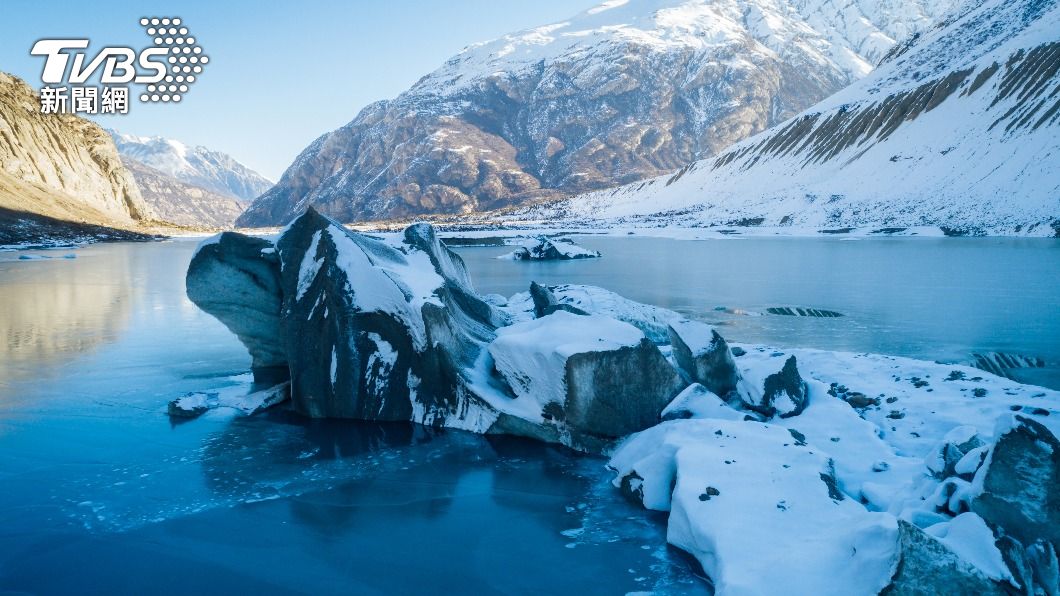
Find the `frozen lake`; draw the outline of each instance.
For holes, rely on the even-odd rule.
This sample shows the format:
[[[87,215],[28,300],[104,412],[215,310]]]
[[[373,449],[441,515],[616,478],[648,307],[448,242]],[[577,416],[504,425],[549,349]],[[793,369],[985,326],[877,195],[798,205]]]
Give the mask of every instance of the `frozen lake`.
[[[174,427],[165,414],[166,402],[187,392],[244,382],[250,359],[233,336],[184,298],[183,276],[196,242],[177,241],[151,244],[118,244],[34,253],[59,257],[73,251],[76,259],[18,260],[19,252],[0,255],[0,592],[66,593],[230,591],[376,593],[426,591],[493,593],[557,592],[704,591],[683,555],[665,547],[662,519],[625,503],[611,486],[602,460],[520,440],[485,438],[454,431],[439,433],[408,425],[306,420],[284,412],[239,419],[219,411]],[[1060,241],[1008,239],[731,239],[695,242],[657,239],[585,237],[581,244],[603,251],[605,258],[580,262],[526,263],[495,260],[505,247],[461,249],[480,291],[507,294],[525,290],[530,282],[593,284],[722,325],[732,341],[889,353],[938,360],[967,360],[974,351],[1006,351],[1043,357],[1051,367],[1028,372],[1030,380],[1056,387],[1060,356]],[[715,310],[716,306],[758,312],[773,306],[801,306],[839,310],[841,318],[736,315]]]

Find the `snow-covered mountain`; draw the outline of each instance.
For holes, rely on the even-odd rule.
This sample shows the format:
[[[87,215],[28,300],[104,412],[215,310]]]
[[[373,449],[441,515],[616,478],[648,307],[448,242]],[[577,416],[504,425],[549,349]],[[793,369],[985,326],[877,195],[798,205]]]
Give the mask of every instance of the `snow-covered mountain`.
[[[181,182],[240,199],[252,200],[274,184],[260,174],[242,164],[228,154],[201,146],[189,146],[179,141],[158,136],[146,137],[123,134],[114,130],[108,130],[122,156],[128,157],[172,177]]]
[[[612,190],[595,192],[523,212],[522,217],[574,220],[637,221],[652,224],[801,226],[818,228],[936,226],[962,233],[1060,235],[1060,3],[1056,0],[979,0],[971,3],[935,28],[895,48],[873,74],[777,127],[735,146],[715,158],[699,161],[673,174]]]
[[[670,171],[693,160],[706,157],[786,119],[870,72],[878,59],[900,39],[930,26],[960,0],[611,0],[563,22],[524,31],[466,48],[397,98],[368,106],[349,124],[316,140],[301,154],[276,185],[257,200],[239,220],[242,225],[283,224],[308,205],[345,221],[436,213],[463,213],[611,186]]]
[[[154,218],[154,214],[141,195],[131,175],[123,166],[113,143],[103,129],[88,120],[67,114],[41,114],[39,100],[31,87],[21,80],[5,73],[0,73],[0,244],[44,241],[49,238],[72,237],[87,231],[90,226],[133,228]]]

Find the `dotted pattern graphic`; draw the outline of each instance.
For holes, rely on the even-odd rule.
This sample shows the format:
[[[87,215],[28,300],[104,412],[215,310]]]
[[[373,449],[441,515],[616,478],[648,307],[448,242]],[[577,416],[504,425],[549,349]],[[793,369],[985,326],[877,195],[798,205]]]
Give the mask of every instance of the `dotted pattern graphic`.
[[[198,45],[196,38],[190,35],[189,31],[180,18],[158,17],[143,17],[139,22],[155,45],[169,50],[167,74],[162,81],[146,86],[146,92],[140,95],[140,100],[144,102],[180,102],[183,96],[209,61],[209,57],[203,53],[202,47]]]

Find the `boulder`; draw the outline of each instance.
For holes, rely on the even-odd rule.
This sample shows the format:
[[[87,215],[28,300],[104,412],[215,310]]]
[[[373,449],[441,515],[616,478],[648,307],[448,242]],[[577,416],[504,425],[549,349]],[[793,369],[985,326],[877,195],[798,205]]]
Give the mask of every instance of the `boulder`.
[[[474,294],[463,260],[445,247],[429,225],[410,226],[400,241],[389,242],[351,231],[310,209],[291,224],[276,243],[280,257],[285,339],[292,375],[292,399],[296,409],[312,417],[336,417],[375,420],[412,420],[441,425],[447,416],[461,409],[459,402],[463,394],[463,370],[477,359],[482,344],[493,339],[495,326],[506,323],[506,315]]]
[[[996,543],[1008,568],[1021,588],[1018,593],[1028,596],[1057,596],[1060,592],[1060,562],[1058,562],[1056,550],[1051,543],[1040,540],[1026,547],[1011,536],[1003,535],[998,538]]]
[[[745,403],[746,407],[769,418],[778,415],[782,418],[792,417],[801,413],[806,407],[809,401],[807,384],[802,378],[797,368],[796,356],[792,355],[787,359],[781,371],[768,376],[764,382],[761,401],[757,403]]]
[[[949,431],[943,439],[933,449],[924,460],[928,469],[935,478],[940,480],[961,474],[957,469],[958,465],[969,452],[983,447],[984,443],[973,426],[960,426]]]
[[[186,276],[186,291],[190,300],[206,312],[218,319],[240,339],[252,357],[252,366],[256,380],[280,382],[288,377],[288,363],[281,331],[281,307],[280,268],[273,244],[267,240],[232,232],[225,232],[202,243],[191,260]]]
[[[733,355],[726,342],[712,326],[697,321],[683,320],[673,322],[669,325],[668,330],[676,363],[691,381],[702,384],[706,389],[726,400],[737,388],[740,378]]]
[[[993,526],[1003,528],[1006,535],[1012,536],[1024,544],[1032,544],[1042,539],[1055,545],[1060,544],[1060,441],[1043,425],[1027,417],[1015,415],[1005,417],[996,432],[997,440],[983,467],[976,474],[976,483],[981,483],[982,493],[972,501],[972,509]]]
[[[998,583],[990,580],[975,567],[947,548],[944,544],[908,522],[899,519],[899,559],[895,574],[883,594],[894,595],[974,594],[1000,596],[1005,593]]]
[[[530,294],[533,304],[535,318],[546,316],[560,310],[579,315],[589,314],[583,310],[569,304],[560,302],[550,288],[541,285],[531,281]]]
[[[709,418],[735,420],[743,420],[746,414],[731,407],[715,394],[699,383],[693,383],[674,398],[661,414],[661,421],[694,418]]]
[[[679,375],[658,349],[640,330],[626,323],[598,315],[580,315],[559,311],[539,319],[519,323],[497,330],[497,338],[489,347],[495,369],[508,385],[516,398],[524,402],[546,420],[578,432],[600,437],[618,437],[647,428],[658,421],[659,413],[683,386]]]
[[[566,284],[545,286],[534,284],[538,287],[530,292],[517,293],[502,304],[515,320],[525,320],[536,316],[538,301],[543,304],[563,305],[568,312],[605,315],[631,324],[643,331],[648,338],[658,345],[669,344],[668,326],[671,322],[683,319],[681,315],[671,310],[630,300],[606,289],[590,285]]]
[[[543,236],[538,238],[535,242],[518,248],[514,251],[498,258],[509,260],[567,260],[593,258],[597,258],[602,255],[597,251],[586,249],[567,239],[551,239]]]

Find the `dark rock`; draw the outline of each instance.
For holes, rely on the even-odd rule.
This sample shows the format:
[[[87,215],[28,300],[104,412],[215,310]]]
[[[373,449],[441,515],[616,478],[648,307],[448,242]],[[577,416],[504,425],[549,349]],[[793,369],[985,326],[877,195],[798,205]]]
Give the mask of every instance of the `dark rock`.
[[[607,352],[588,352],[574,355],[567,359],[567,375],[568,397],[565,405],[567,424],[593,435],[609,437],[619,437],[648,428],[658,421],[659,413],[682,387],[680,377],[654,344],[645,338],[638,346]]]
[[[387,420],[413,420],[413,394],[421,413],[416,422],[442,425],[448,416],[466,410],[467,400],[478,399],[467,391],[461,371],[473,362],[498,325],[506,323],[508,317],[475,295],[463,261],[442,244],[428,225],[409,227],[399,250],[386,242],[350,231],[310,209],[291,224],[278,242],[282,271],[284,331],[292,375],[292,399],[296,410],[311,416]],[[438,275],[438,286],[428,296],[418,295],[411,285],[431,273]],[[433,272],[416,263],[426,257]]]
[[[590,314],[570,304],[561,303],[550,289],[535,282],[531,282],[530,292],[534,305],[534,311],[535,317],[540,318],[558,311],[564,311],[579,315],[585,315]]]
[[[835,474],[834,464],[833,460],[829,460],[827,473],[820,473],[820,478],[825,484],[828,490],[829,497],[835,501],[841,501],[845,499],[845,496],[839,488],[838,481]]]
[[[716,496],[720,496],[720,491],[713,487],[708,486],[705,490],[699,497],[699,501],[707,501]]]
[[[366,236],[351,233],[310,209],[292,223],[277,242],[282,265],[283,309],[287,347],[292,375],[292,398],[296,410],[310,416],[389,420],[410,420],[412,411],[407,380],[410,376],[414,344],[424,342],[422,322],[404,296],[407,290],[372,266],[383,263],[398,265],[407,264],[405,256],[390,246]],[[389,302],[390,309],[377,308],[375,304],[362,304],[362,293],[367,301],[376,298]]]
[[[1000,596],[1005,593],[998,585],[950,550],[943,544],[908,522],[899,519],[899,563],[890,584],[882,593],[889,595],[915,595],[932,596],[938,594],[972,594],[988,596]]]
[[[1006,565],[1021,588],[1018,593],[1027,596],[1037,596],[1041,594],[1055,596],[1060,593],[1060,571],[1055,548],[1048,542],[1040,540],[1026,547],[1013,537],[1003,534],[996,540],[996,545]]]
[[[767,313],[776,315],[808,317],[827,318],[835,318],[844,316],[843,314],[835,311],[821,309],[798,307],[771,307],[766,309]]]
[[[1028,545],[1042,539],[1055,545],[1060,543],[1060,441],[1044,426],[1030,418],[1014,415],[1014,425],[999,436],[989,458],[983,482],[983,492],[972,503],[972,510],[993,526],[1004,528],[1005,533]]]
[[[786,361],[781,371],[773,374],[765,379],[763,396],[760,403],[745,403],[746,407],[762,414],[767,417],[778,415],[783,418],[795,416],[801,413],[808,404],[808,387],[799,373],[795,356],[790,356]]]
[[[622,495],[632,502],[638,505],[643,505],[643,483],[644,479],[634,470],[621,478],[619,489]]]
[[[999,376],[1012,379],[1012,371],[1016,369],[1029,368],[1043,368],[1045,364],[1044,360],[1039,357],[1001,352],[989,352],[985,353],[973,353],[972,366]]]
[[[727,399],[735,391],[740,380],[740,375],[736,367],[733,354],[725,340],[710,326],[699,322],[686,320],[672,323],[668,328],[674,358],[678,366],[691,381],[699,383],[723,399]]]
[[[653,343],[632,325],[597,315],[581,316],[558,312],[551,316],[501,329],[497,340],[489,348],[496,370],[516,395],[524,399],[547,400],[562,406],[562,415],[551,415],[572,432],[613,439],[657,424],[661,411],[684,386],[679,375]],[[595,342],[589,341],[582,350],[575,350],[570,341],[571,337],[599,338],[609,344],[596,347]]]
[[[280,267],[272,243],[263,239],[226,231],[213,242],[204,243],[192,258],[186,277],[186,289],[189,299],[199,307],[219,320],[240,339],[250,354],[256,379],[274,381],[287,377],[287,357],[281,333],[281,298]]]
[[[881,402],[879,398],[871,398],[860,392],[852,392],[846,394],[843,399],[853,408],[858,409],[863,409],[874,406],[879,406]]]

